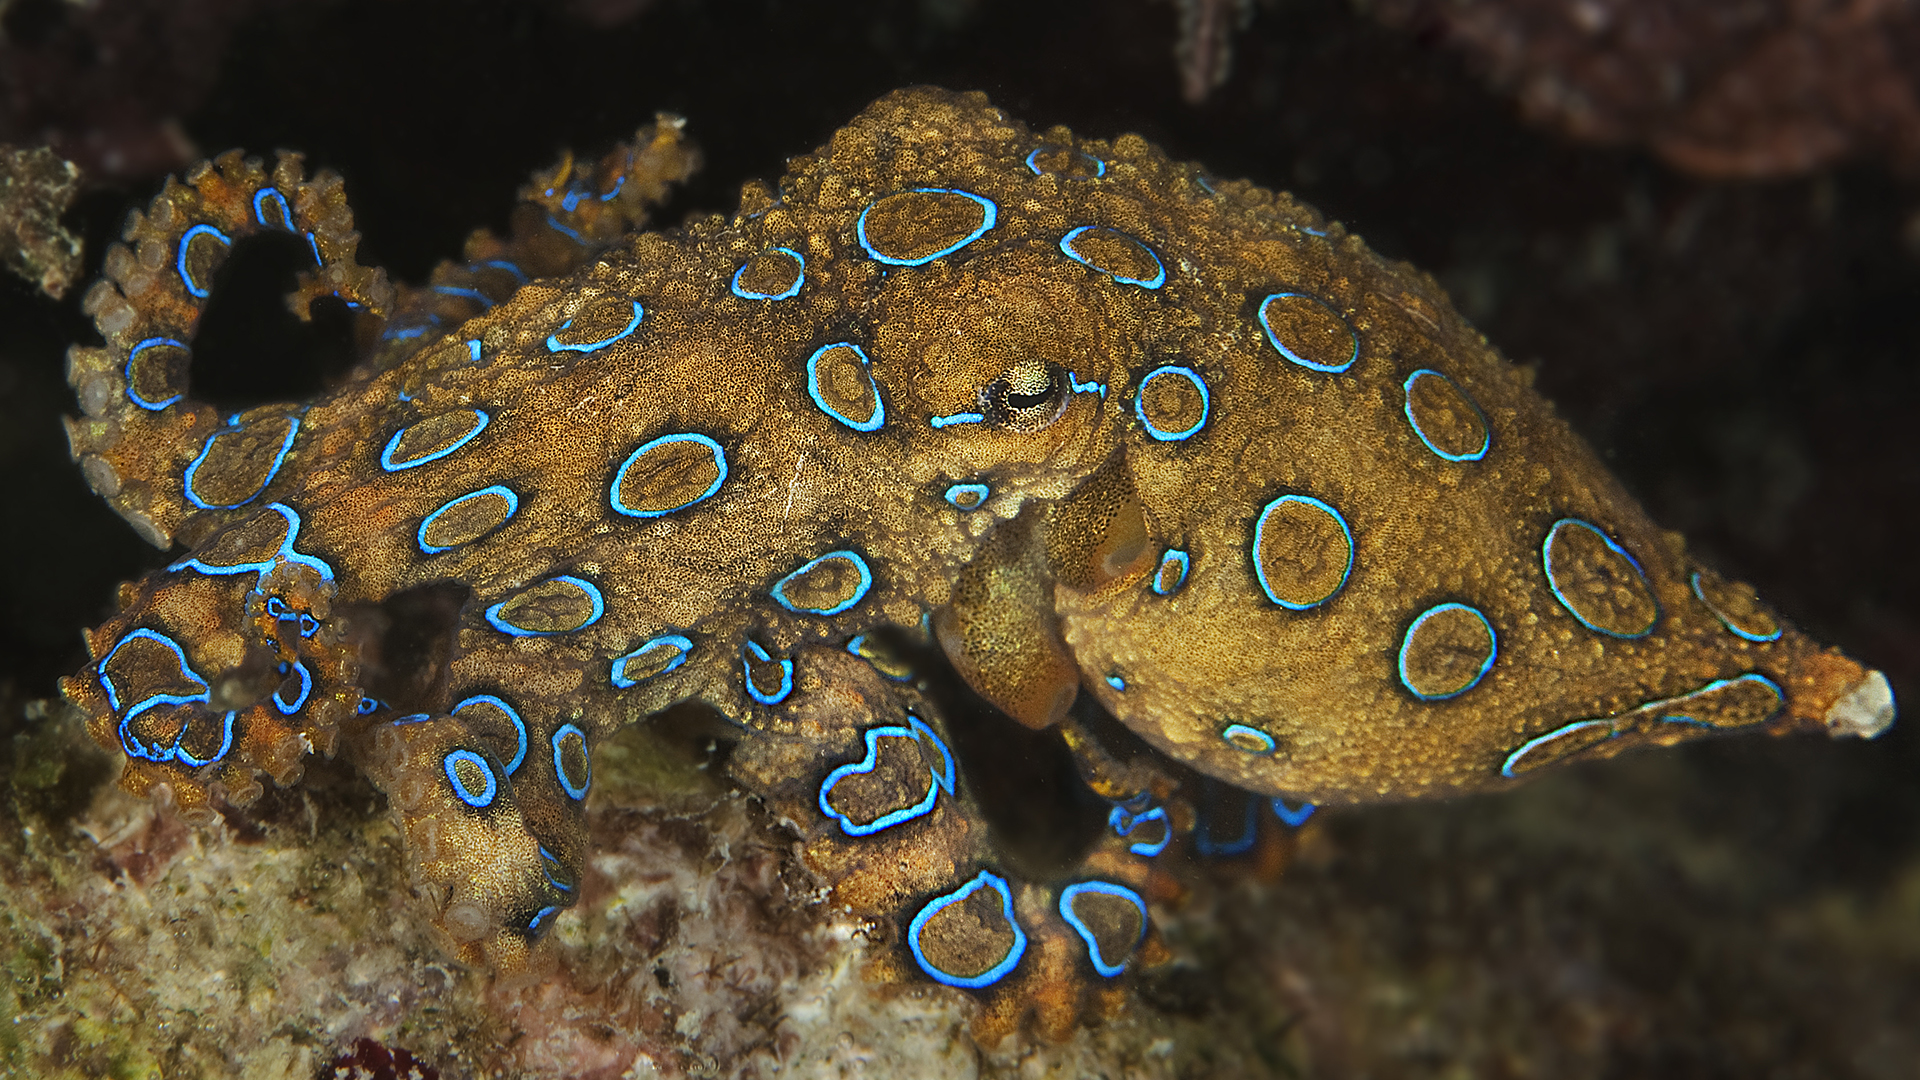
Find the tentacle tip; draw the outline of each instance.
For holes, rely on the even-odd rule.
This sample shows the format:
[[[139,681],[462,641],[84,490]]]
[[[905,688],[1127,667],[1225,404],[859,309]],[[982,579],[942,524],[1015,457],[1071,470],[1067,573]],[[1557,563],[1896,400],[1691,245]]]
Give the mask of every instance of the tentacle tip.
[[[1824,720],[1830,736],[1835,738],[1850,737],[1872,740],[1888,730],[1896,719],[1897,709],[1891,686],[1885,675],[1877,670],[1868,670],[1864,676],[1844,692],[1825,713]]]

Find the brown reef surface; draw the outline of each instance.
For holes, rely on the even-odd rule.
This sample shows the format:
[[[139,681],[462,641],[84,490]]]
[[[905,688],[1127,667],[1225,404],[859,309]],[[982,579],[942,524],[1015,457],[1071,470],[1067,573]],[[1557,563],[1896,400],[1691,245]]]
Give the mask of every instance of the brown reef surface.
[[[10,787],[0,811],[0,1070],[30,1076],[321,1076],[362,1037],[408,1051],[443,1076],[607,1075],[730,1075],[1024,1075],[1491,1077],[1910,1077],[1920,1047],[1920,741],[1908,725],[1869,745],[1773,740],[1708,744],[1570,770],[1505,796],[1320,815],[1277,877],[1227,863],[1182,916],[1174,963],[1143,980],[1127,1016],[1056,1045],[1019,1038],[982,1050],[963,1034],[971,1005],[961,991],[879,988],[861,978],[862,937],[817,906],[766,815],[710,778],[702,745],[636,731],[591,813],[598,858],[581,909],[561,922],[554,974],[538,984],[496,989],[446,962],[405,911],[397,840],[371,788],[342,772],[200,835],[102,788],[113,767],[46,697],[83,659],[76,631],[108,609],[114,584],[161,562],[86,491],[59,438],[62,347],[86,333],[79,310],[0,279],[0,658],[0,725]],[[1218,172],[1292,190],[1389,252],[1436,272],[1469,316],[1513,357],[1538,364],[1540,385],[1661,519],[1804,626],[1890,674],[1898,695],[1920,701],[1919,447],[1909,436],[1920,346],[1920,221],[1912,191],[1878,170],[1823,167],[1802,181],[1702,183],[1634,151],[1569,147],[1519,125],[1449,53],[1376,27],[1335,2],[1287,5],[1285,33],[1239,39],[1232,76],[1202,109],[1185,106],[1168,52],[1177,13],[1167,4],[875,3],[823,15],[775,3],[658,5],[592,30],[551,4],[350,3],[250,15],[206,61],[209,86],[180,123],[195,147],[296,148],[345,174],[373,260],[417,281],[476,224],[498,223],[523,176],[563,146],[604,146],[662,107],[686,114],[709,167],[667,215],[731,205],[738,184],[819,140],[879,92],[912,81],[981,87],[1025,120],[1106,135],[1131,129]],[[236,404],[313,391],[345,352],[339,341],[281,319],[269,253],[257,294],[208,321],[197,384]],[[97,251],[157,176],[87,194],[67,221]],[[106,113],[145,116],[144,84],[130,79]]]

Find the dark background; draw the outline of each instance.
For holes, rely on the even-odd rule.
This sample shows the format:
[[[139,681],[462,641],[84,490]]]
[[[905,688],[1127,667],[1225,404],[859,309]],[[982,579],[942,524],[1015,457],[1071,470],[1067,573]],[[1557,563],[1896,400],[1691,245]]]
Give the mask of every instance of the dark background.
[[[1393,255],[1435,272],[1468,315],[1514,360],[1539,365],[1539,385],[1662,521],[1812,634],[1889,673],[1899,697],[1920,703],[1920,574],[1913,555],[1920,489],[1920,212],[1913,188],[1870,160],[1796,179],[1727,183],[1688,179],[1636,149],[1582,147],[1529,127],[1432,35],[1383,29],[1335,0],[1265,2],[1239,37],[1231,77],[1201,106],[1182,101],[1174,55],[1176,7],[1142,0],[902,0],[579,3],[179,3],[137,8],[143,21],[108,34],[54,0],[0,3],[5,55],[45,62],[33,103],[11,100],[13,126],[54,125],[106,173],[69,218],[88,238],[90,263],[173,162],[141,125],[157,115],[198,154],[290,148],[342,173],[364,238],[360,259],[417,282],[477,224],[503,228],[515,188],[566,146],[594,153],[665,109],[685,116],[707,166],[660,220],[731,208],[741,181],[773,177],[882,92],[914,81],[982,91],[1019,119],[1107,138],[1130,129],[1214,172],[1291,190]],[[1514,812],[1478,799],[1434,814],[1391,808],[1345,815],[1328,826],[1335,854],[1300,871],[1300,891],[1330,912],[1373,911],[1408,935],[1396,965],[1504,965],[1525,952],[1489,949],[1484,931],[1497,919],[1438,882],[1475,864],[1580,924],[1527,947],[1595,941],[1604,984],[1627,988],[1599,1075],[1762,1075],[1888,1075],[1861,1046],[1920,1026],[1920,947],[1910,937],[1869,947],[1894,966],[1857,968],[1846,955],[1767,960],[1776,917],[1833,896],[1864,911],[1920,881],[1920,739],[1901,728],[1871,746],[1761,740],[1686,748],[1669,765],[1590,768],[1535,802],[1564,812],[1520,838]],[[78,629],[101,620],[117,583],[164,561],[87,492],[67,457],[57,416],[75,410],[60,374],[64,345],[94,339],[74,296],[56,304],[9,277],[0,284],[0,678],[9,715],[85,662]],[[220,401],[308,394],[339,366],[341,342],[279,316],[267,274],[252,315],[209,315],[195,387]],[[1771,1034],[1742,1050],[1716,1035],[1757,1010]],[[1702,842],[1727,863],[1704,875],[1677,864]]]

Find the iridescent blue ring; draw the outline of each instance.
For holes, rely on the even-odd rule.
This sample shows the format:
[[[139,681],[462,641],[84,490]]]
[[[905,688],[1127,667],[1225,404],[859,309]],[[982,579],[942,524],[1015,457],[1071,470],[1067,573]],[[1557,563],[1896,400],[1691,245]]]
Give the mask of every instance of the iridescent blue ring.
[[[252,200],[252,205],[256,220],[262,227],[277,228],[289,232],[295,231],[292,211],[284,195],[273,187],[263,187],[256,192]],[[270,201],[279,209],[280,220],[276,223],[267,219],[263,203]]]
[[[609,489],[610,507],[617,512],[630,517],[645,518],[659,517],[685,509],[704,501],[718,492],[727,478],[729,470],[726,453],[718,442],[708,436],[697,433],[676,433],[658,437],[641,445],[626,458],[616,472]],[[628,471],[643,455],[659,446],[678,442],[693,442],[710,450],[716,466],[717,476],[705,491],[689,501],[664,510],[642,510],[629,507],[620,501],[618,493]]]
[[[556,729],[551,738],[552,758],[555,775],[565,793],[575,801],[584,800],[591,782],[591,766],[587,744],[584,733],[579,727],[571,723],[565,723]],[[588,774],[576,783],[568,773],[564,762],[563,743],[569,736],[579,739],[582,759]]]
[[[822,346],[814,351],[807,361],[808,393],[817,406],[833,419],[855,431],[869,433],[879,430],[885,423],[885,407],[878,388],[871,375],[871,360],[863,348],[853,342],[834,342]],[[874,411],[864,420],[847,417],[826,402],[819,388],[818,363],[825,354],[837,348],[850,348],[859,356],[864,374],[874,397]]]
[[[1256,577],[1263,591],[1273,603],[1288,610],[1305,611],[1325,603],[1339,593],[1350,578],[1355,560],[1355,546],[1351,529],[1343,515],[1331,505],[1320,499],[1305,495],[1291,494],[1281,496],[1266,504],[1257,520],[1252,552]],[[1313,507],[1324,512],[1337,524],[1344,536],[1348,550],[1347,561],[1339,581],[1325,597],[1305,604],[1282,599],[1274,593],[1266,578],[1265,571],[1260,555],[1262,549],[1264,528],[1268,517],[1277,507],[1288,503],[1297,503]]]
[[[288,429],[268,471],[259,486],[250,494],[237,502],[217,504],[206,502],[194,491],[195,476],[220,436],[239,432],[242,428],[231,424],[210,435],[197,456],[185,471],[183,479],[183,494],[199,509],[232,509],[249,503],[263,492],[277,476],[301,426],[301,418],[287,415]],[[264,416],[261,420],[271,419]]]
[[[591,353],[629,336],[639,327],[644,317],[644,309],[639,300],[632,300],[632,317],[623,329],[609,337],[597,341],[568,344],[561,343],[558,339],[558,332],[568,330],[574,319],[569,317],[546,341],[546,346],[550,352],[571,351],[583,353]]]
[[[1498,655],[1498,637],[1490,622],[1482,612],[1468,605],[1457,602],[1446,602],[1427,609],[1414,619],[1403,636],[1403,641],[1397,657],[1397,671],[1403,686],[1416,697],[1424,701],[1438,701],[1451,699],[1475,687],[1491,669]],[[1427,694],[1414,687],[1408,668],[1408,657],[1415,633],[1430,618],[1450,611],[1463,611],[1477,619],[1486,632],[1491,646],[1485,659],[1471,680],[1456,690],[1439,694]]]
[[[1162,442],[1184,441],[1200,431],[1205,425],[1210,413],[1210,393],[1206,382],[1198,373],[1187,367],[1176,365],[1163,365],[1148,373],[1142,380],[1134,396],[1134,411],[1150,437]],[[1201,395],[1202,407],[1199,416],[1189,428],[1178,431],[1166,431],[1159,428],[1147,417],[1144,407],[1144,397],[1148,384],[1158,377],[1181,377],[1187,379]]]
[[[1268,340],[1287,360],[1310,370],[1323,373],[1341,373],[1347,371],[1358,359],[1360,348],[1359,338],[1350,324],[1323,301],[1306,293],[1294,292],[1278,292],[1267,296],[1260,305],[1258,320]],[[1266,307],[1276,300],[1295,297],[1306,300],[1322,308],[1344,325],[1353,341],[1352,349],[1346,360],[1333,364],[1323,364],[1307,359],[1279,340],[1266,317]]]
[[[465,698],[452,707],[450,714],[457,717],[462,710],[474,705],[485,704],[494,706],[505,713],[515,728],[516,746],[514,754],[503,766],[510,777],[522,764],[528,749],[529,739],[526,724],[516,709],[500,697],[490,694],[476,694]]]
[[[393,456],[399,445],[401,439],[414,425],[403,427],[394,433],[380,455],[379,464],[386,472],[396,472],[417,467],[445,458],[468,444],[485,430],[490,421],[488,412],[478,409],[471,409],[472,413],[477,417],[477,422],[473,428],[445,447],[422,456],[395,463]]]
[[[1083,225],[1073,228],[1061,238],[1058,244],[1059,250],[1073,261],[1107,275],[1117,282],[1134,285],[1150,290],[1156,290],[1166,283],[1167,276],[1164,264],[1156,253],[1143,242],[1120,230],[1102,226]],[[1097,265],[1081,255],[1071,247],[1072,241],[1094,228],[1100,228],[1125,238],[1137,246],[1156,263],[1156,271],[1153,277],[1147,279],[1127,277],[1106,268]]]
[[[1144,939],[1148,918],[1145,902],[1135,890],[1109,882],[1094,880],[1067,885],[1061,893],[1057,906],[1062,918],[1076,931],[1086,944],[1090,961],[1097,972],[1104,977],[1116,977],[1124,972],[1127,958],[1123,957],[1116,963],[1107,961],[1102,953],[1096,936],[1074,910],[1073,901],[1085,893],[1110,896],[1131,902],[1138,911],[1141,921],[1141,931],[1127,955]]]
[[[487,533],[502,526],[516,514],[519,504],[519,495],[507,486],[495,484],[480,488],[446,502],[423,519],[416,532],[416,542],[422,552],[429,555],[442,553],[462,544],[435,546],[426,541],[426,533],[434,521],[454,506],[483,495],[495,495],[503,498],[507,505],[507,510],[501,521],[490,528]],[[471,543],[471,539],[460,543]]]
[[[1027,938],[1015,916],[1010,890],[1004,878],[983,870],[973,879],[953,892],[933,899],[916,914],[910,923],[907,938],[909,948],[917,963],[928,976],[945,985],[976,990],[994,984],[1011,972],[1023,955],[1027,944]],[[920,946],[920,939],[928,921],[941,910],[950,905],[962,901],[982,887],[992,888],[1000,895],[1004,916],[1013,933],[1013,940],[1006,955],[997,963],[981,973],[971,976],[954,975],[937,968],[927,959]]]
[[[914,259],[902,259],[884,255],[871,246],[867,238],[866,225],[868,214],[881,199],[871,203],[860,213],[856,225],[856,240],[870,257],[882,263],[897,266],[918,266],[956,252],[978,239],[993,227],[997,220],[997,205],[991,200],[957,188],[923,187],[897,193],[955,194],[978,203],[982,209],[982,223],[960,240],[928,255]]]
[[[752,260],[742,264],[732,277],[729,290],[736,296],[746,299],[777,301],[793,297],[800,291],[805,279],[805,259],[801,254],[791,248],[783,246],[775,246],[768,250],[784,253],[794,259],[798,266],[799,270],[791,286],[778,293],[759,293],[744,289],[740,286],[740,279]]]
[[[469,749],[461,748],[448,752],[443,759],[443,770],[457,798],[470,807],[483,810],[494,802],[499,792],[499,784],[491,766],[483,756]],[[485,785],[479,793],[469,789],[457,766],[463,762],[477,767],[485,778]]]
[[[133,364],[140,353],[149,348],[163,346],[177,347],[190,353],[190,348],[184,342],[168,337],[149,337],[135,344],[129,352],[123,373],[127,387],[126,395],[130,401],[140,408],[150,411],[160,411],[184,398],[184,392],[177,393],[159,402],[148,401],[138,396],[134,390]]]
[[[1651,584],[1646,581],[1645,572],[1633,555],[1603,530],[1584,520],[1569,517],[1559,519],[1549,528],[1541,546],[1542,567],[1550,590],[1563,608],[1585,628],[1604,635],[1625,640],[1635,640],[1646,637],[1658,625],[1661,615],[1657,596],[1653,597]],[[1646,628],[1636,633],[1624,634],[1603,628],[1591,622],[1574,607],[1560,587],[1555,574],[1551,553],[1554,540],[1563,526],[1582,528],[1596,535],[1609,550],[1625,559],[1653,599],[1655,612]]]
[[[210,296],[210,290],[194,281],[187,265],[190,247],[194,239],[201,236],[210,236],[225,247],[232,248],[231,238],[214,226],[202,223],[188,228],[177,242],[176,270],[188,294],[200,300]]]

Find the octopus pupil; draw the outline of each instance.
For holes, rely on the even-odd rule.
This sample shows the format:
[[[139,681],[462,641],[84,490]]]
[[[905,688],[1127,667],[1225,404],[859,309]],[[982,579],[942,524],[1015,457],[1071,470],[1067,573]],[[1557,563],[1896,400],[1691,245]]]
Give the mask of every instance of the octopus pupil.
[[[1024,425],[1043,426],[1058,418],[1055,412],[1063,402],[1065,382],[1062,369],[1056,364],[1048,363],[1045,368],[1044,382],[1032,377],[1038,373],[1031,370],[1012,372],[991,384],[985,396],[987,407],[1001,419]]]
[[[1052,396],[1051,387],[1047,390],[1031,394],[1006,393],[1005,402],[1009,409],[1016,410],[1022,410],[1036,407],[1045,403]]]

